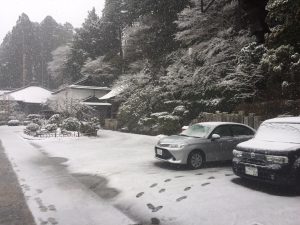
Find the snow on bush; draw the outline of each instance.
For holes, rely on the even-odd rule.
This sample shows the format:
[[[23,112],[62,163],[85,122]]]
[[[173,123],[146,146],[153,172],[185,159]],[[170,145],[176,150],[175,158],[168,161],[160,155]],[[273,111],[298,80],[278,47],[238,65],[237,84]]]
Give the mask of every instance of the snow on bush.
[[[55,132],[56,131],[58,127],[57,124],[48,124],[45,126],[45,130],[47,130],[49,132]]]
[[[80,126],[80,132],[84,134],[84,135],[91,136],[97,136],[97,132],[98,128],[96,124],[91,122],[82,122]]]
[[[159,133],[160,131],[163,135],[164,134],[168,135],[177,133],[180,130],[181,126],[179,120],[180,120],[178,116],[168,115],[161,115],[163,116],[159,116],[158,119]]]
[[[29,114],[27,117],[27,119],[32,121],[33,119],[37,119],[41,118],[41,115],[37,114]]]
[[[161,116],[165,116],[170,114],[167,112],[158,112],[156,113],[152,113],[150,116],[153,118],[157,119]]]
[[[62,128],[68,131],[78,131],[80,128],[80,123],[78,119],[74,117],[70,117],[66,119],[62,122]]]
[[[40,128],[40,126],[39,125],[34,123],[31,123],[26,126],[26,130],[30,131],[31,132],[35,132],[39,130]]]
[[[59,125],[61,121],[61,116],[59,114],[55,114],[51,116],[48,121],[48,124],[54,124]]]
[[[20,121],[18,120],[11,120],[9,121],[8,122],[8,126],[19,126],[20,125]]]
[[[183,116],[186,110],[185,106],[181,105],[176,107],[175,107],[172,113],[174,115],[179,116]]]

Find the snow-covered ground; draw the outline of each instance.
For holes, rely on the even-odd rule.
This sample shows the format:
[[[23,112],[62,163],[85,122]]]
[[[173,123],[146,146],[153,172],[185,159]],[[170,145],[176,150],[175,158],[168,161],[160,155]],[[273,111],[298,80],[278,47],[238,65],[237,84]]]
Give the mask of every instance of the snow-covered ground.
[[[25,140],[39,152],[50,157],[62,165],[62,171],[66,170],[82,183],[92,190],[109,205],[114,206],[134,221],[144,224],[182,225],[300,225],[300,193],[290,191],[280,188],[274,188],[269,185],[243,181],[232,174],[230,164],[214,164],[200,170],[189,170],[184,167],[172,166],[154,159],[154,146],[159,137],[130,134],[104,130],[99,133],[99,137],[93,138],[86,137],[74,138],[54,138],[42,140]]]

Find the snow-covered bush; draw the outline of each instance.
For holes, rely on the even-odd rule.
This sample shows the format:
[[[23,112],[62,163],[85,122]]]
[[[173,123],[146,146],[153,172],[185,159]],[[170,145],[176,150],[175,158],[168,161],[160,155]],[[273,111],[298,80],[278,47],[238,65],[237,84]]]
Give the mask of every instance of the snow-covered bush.
[[[153,113],[149,116],[151,116],[151,118],[157,119],[161,116],[165,116],[170,114],[167,112],[156,112],[158,113]]]
[[[175,107],[172,113],[174,115],[179,116],[183,116],[186,110],[185,106],[181,105],[176,107]]]
[[[54,124],[59,125],[61,122],[61,116],[59,114],[55,114],[51,116],[48,121],[48,124]]]
[[[45,126],[45,130],[49,131],[50,132],[55,132],[56,131],[58,127],[57,128],[57,124],[48,124]]]
[[[40,119],[41,117],[41,115],[37,114],[29,114],[27,117],[28,120],[32,121],[34,119]]]
[[[70,117],[68,118],[64,120],[63,120],[62,124],[62,128],[68,131],[79,131],[80,127],[80,123],[78,119],[73,117]]]
[[[80,126],[80,132],[85,135],[90,136],[97,136],[97,134],[98,128],[96,124],[89,122],[82,122]]]
[[[26,126],[32,122],[28,120],[24,120],[26,121],[23,121],[23,125]]]
[[[8,122],[8,126],[19,126],[20,125],[20,121],[18,120],[11,120],[9,121]]]
[[[31,120],[32,122],[39,125],[40,126],[42,126],[42,122],[43,123],[41,119],[37,118],[35,118]]]
[[[39,125],[34,123],[31,123],[26,126],[26,130],[30,131],[31,132],[35,132],[39,130],[40,128],[40,126]]]
[[[159,116],[158,119],[159,132],[163,133],[161,134],[166,134],[168,135],[177,133],[180,130],[181,126],[179,121],[179,117],[178,116],[168,115],[162,115],[164,116]]]

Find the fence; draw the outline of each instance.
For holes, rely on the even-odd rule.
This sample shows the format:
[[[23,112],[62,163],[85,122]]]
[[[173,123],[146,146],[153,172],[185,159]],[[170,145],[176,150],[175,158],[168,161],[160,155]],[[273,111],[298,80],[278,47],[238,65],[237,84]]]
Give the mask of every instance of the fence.
[[[266,119],[261,116],[257,116],[253,113],[249,113],[247,116],[243,111],[239,111],[238,113],[230,113],[230,114],[225,112],[207,113],[205,112],[200,114],[198,118],[192,121],[193,125],[194,123],[203,122],[214,121],[227,122],[231,122],[242,123],[247,125],[255,129],[257,129],[264,119]]]
[[[42,138],[46,138],[55,137],[59,138],[60,137],[80,137],[81,135],[81,133],[79,132],[61,133],[43,133],[31,132],[25,129],[24,132],[26,134],[30,136]]]

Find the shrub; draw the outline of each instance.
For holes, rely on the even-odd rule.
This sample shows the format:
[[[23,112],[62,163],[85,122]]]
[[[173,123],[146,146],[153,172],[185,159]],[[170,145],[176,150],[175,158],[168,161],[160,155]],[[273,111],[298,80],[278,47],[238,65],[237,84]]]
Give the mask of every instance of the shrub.
[[[59,125],[61,121],[61,116],[59,114],[55,114],[51,116],[48,121],[48,124],[54,124]]]
[[[40,126],[42,126],[42,120],[38,118],[35,118],[31,120],[32,122],[39,125]]]
[[[168,115],[162,115],[164,116],[159,116],[158,119],[159,132],[163,133],[161,134],[166,134],[168,135],[177,133],[180,129],[181,128],[178,116]]]
[[[8,126],[19,126],[20,125],[20,121],[18,120],[11,120],[9,121],[8,122]]]
[[[23,125],[26,126],[31,123],[31,121],[25,120],[24,122],[23,120]]]
[[[73,117],[68,117],[70,118],[65,119],[62,124],[62,128],[68,131],[78,131],[80,128],[80,123],[78,119]]]
[[[84,135],[91,136],[95,136],[97,135],[97,131],[98,129],[96,125],[96,124],[89,122],[83,122],[82,124],[81,122],[80,131],[80,132],[84,134]]]
[[[40,119],[41,117],[41,115],[37,114],[29,114],[27,117],[28,120],[32,121],[34,119]]]
[[[40,126],[39,125],[34,123],[31,123],[26,126],[26,130],[30,131],[31,132],[35,132],[39,130],[40,128]]]
[[[45,127],[45,129],[49,132],[55,132],[57,129],[57,125],[55,124],[47,124]]]
[[[180,106],[175,107],[172,114],[178,116],[183,116],[186,110],[185,106],[180,105]]]

